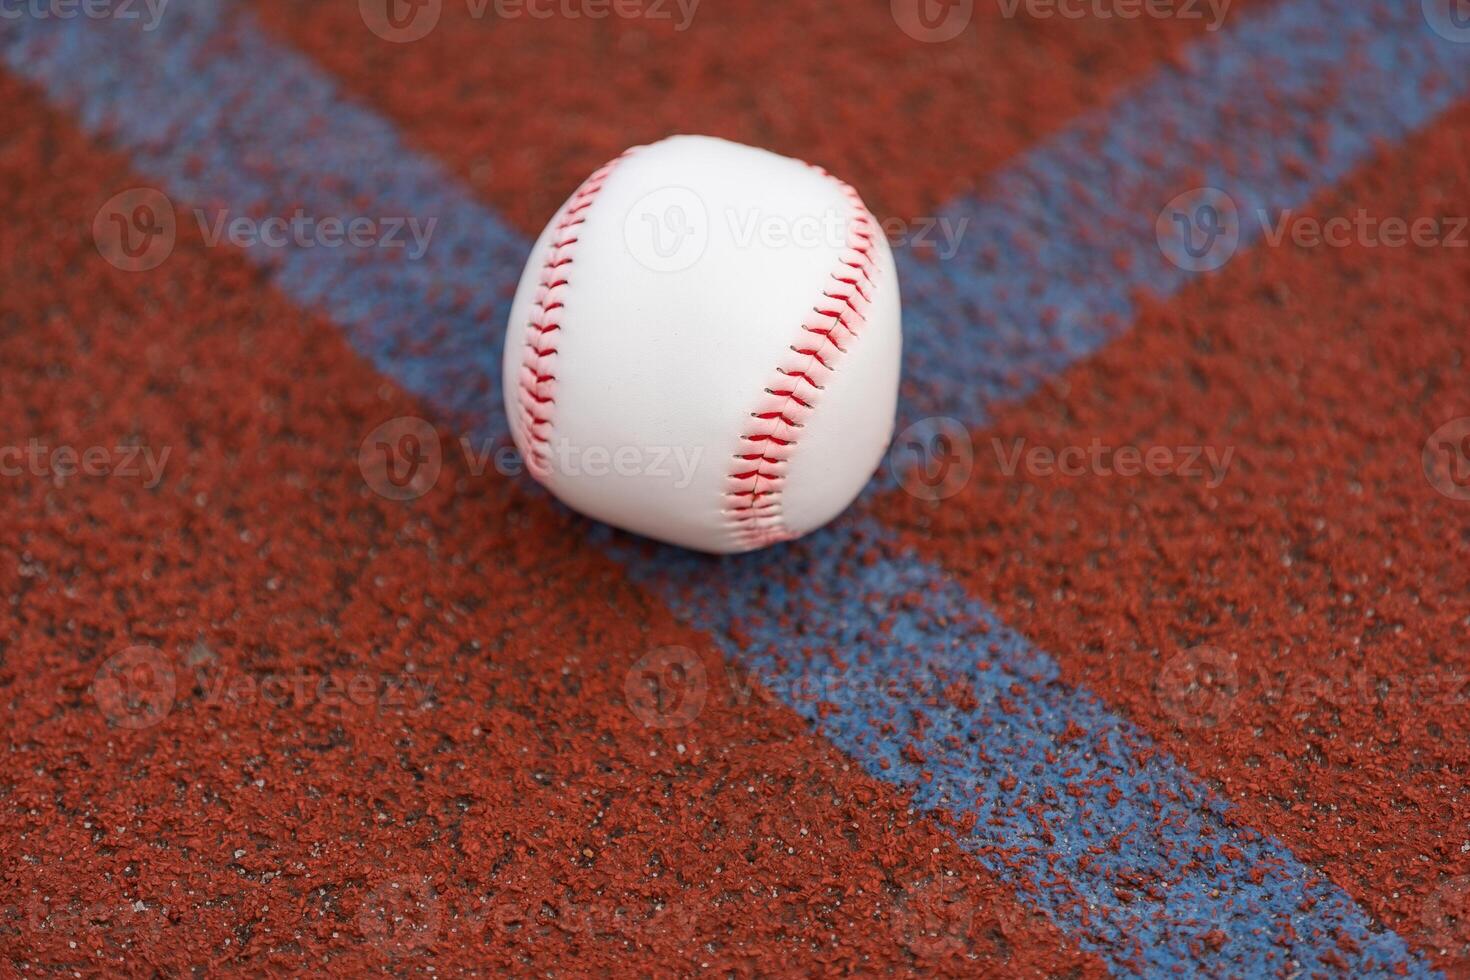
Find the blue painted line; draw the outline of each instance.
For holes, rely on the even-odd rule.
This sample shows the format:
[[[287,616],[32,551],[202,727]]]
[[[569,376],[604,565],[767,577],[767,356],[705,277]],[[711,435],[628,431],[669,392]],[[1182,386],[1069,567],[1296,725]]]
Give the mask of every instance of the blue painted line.
[[[13,72],[40,85],[90,131],[103,133],[129,153],[138,171],[164,181],[181,225],[198,226],[193,209],[204,209],[211,225],[226,208],[230,217],[304,214],[317,218],[415,219],[435,222],[421,258],[408,258],[408,248],[353,247],[274,248],[260,243],[244,250],[249,259],[272,271],[275,286],[302,306],[322,312],[346,328],[379,368],[412,389],[448,396],[444,409],[476,424],[502,425],[496,380],[510,295],[529,247],[523,238],[470,196],[441,164],[409,147],[391,123],[341,95],[340,86],[308,59],[268,38],[245,14],[216,0],[171,4],[150,33],[137,21],[0,18],[0,56]]]
[[[814,534],[780,557],[780,575],[771,575],[770,559],[754,556],[718,563],[668,547],[649,563],[626,538],[602,532],[597,537],[683,618],[711,634],[731,661],[739,663],[872,776],[903,786],[921,811],[955,815],[969,824],[956,838],[1001,876],[1015,883],[1024,902],[1046,909],[1073,941],[1104,958],[1115,972],[1162,976],[1340,973],[1322,958],[1336,948],[1353,976],[1391,975],[1398,964],[1412,975],[1432,975],[1398,935],[1374,923],[1335,884],[1303,866],[1284,844],[1228,820],[1228,804],[1095,696],[1059,682],[1057,663],[946,578],[944,571],[890,546],[891,536],[877,525],[854,521]],[[1225,938],[1217,952],[1204,941],[1214,929]],[[742,648],[729,639],[736,625],[749,642]],[[1339,950],[1339,935],[1352,937],[1355,952]],[[969,692],[974,702],[956,705],[959,691]],[[784,623],[801,623],[797,636]],[[840,665],[826,655],[840,650]]]
[[[1247,975],[1286,970],[1338,972],[1322,958],[1334,949],[1355,976],[1429,968],[1343,894],[1270,838],[1230,824],[1225,803],[1094,697],[1058,682],[1056,664],[947,581],[943,570],[898,550],[885,529],[852,518],[784,550],[781,566],[800,591],[767,576],[768,555],[716,562],[663,548],[652,559],[602,528],[589,533],[686,619],[700,626],[873,775],[912,791],[918,806],[960,819],[955,838],[1117,971],[1153,974],[1202,968]],[[1036,379],[1064,368],[1128,325],[1135,287],[1169,294],[1188,278],[1162,261],[1152,239],[1154,214],[1176,192],[1205,182],[1225,189],[1245,207],[1299,205],[1360,161],[1376,139],[1390,142],[1430,120],[1464,92],[1466,56],[1388,0],[1346,12],[1319,0],[1284,0],[1261,17],[1190,52],[1188,72],[1165,70],[1095,117],[1083,120],[997,176],[986,196],[949,212],[973,218],[960,257],[938,264],[904,259],[910,354],[906,412],[983,419],[987,406],[1025,390],[1007,378]],[[271,212],[301,205],[313,213],[439,216],[440,234],[417,264],[346,252],[249,249],[289,296],[339,321],[353,344],[396,381],[497,436],[504,425],[483,411],[499,372],[499,324],[526,245],[382,120],[348,101],[308,62],[264,38],[248,19],[206,3],[171,13],[146,37],[116,24],[0,21],[0,56],[165,183],[176,200]],[[1322,152],[1299,154],[1310,174],[1287,157],[1313,123]],[[961,709],[946,691],[959,682],[975,700]],[[1218,952],[1199,945],[1210,930],[1219,930]],[[735,609],[746,644],[730,640]],[[823,653],[842,650],[840,668]]]
[[[1240,249],[1261,233],[1257,211],[1302,206],[1365,160],[1379,140],[1392,145],[1423,126],[1466,93],[1470,44],[1452,44],[1428,28],[1418,3],[1370,2],[1343,4],[1297,0],[1279,4],[1259,17],[1240,20],[1216,43],[1200,43],[1187,51],[1184,71],[1165,70],[1138,83],[1112,106],[1073,125],[994,174],[980,194],[941,211],[942,226],[964,230],[960,251],[948,261],[920,261],[912,252],[898,255],[905,300],[905,419],[950,415],[975,428],[986,423],[991,406],[1023,395],[1132,325],[1137,290],[1169,297],[1197,274],[1167,261],[1155,236],[1154,218],[1174,196],[1200,186],[1218,187],[1232,198],[1240,213]]]

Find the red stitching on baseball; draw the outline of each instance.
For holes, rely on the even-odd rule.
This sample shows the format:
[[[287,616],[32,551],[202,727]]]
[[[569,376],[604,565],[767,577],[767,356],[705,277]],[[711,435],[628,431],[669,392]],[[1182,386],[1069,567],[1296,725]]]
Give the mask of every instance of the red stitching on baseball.
[[[572,251],[579,239],[574,230],[586,221],[586,213],[618,162],[631,153],[631,148],[590,175],[572,196],[551,233],[552,242],[543,262],[526,334],[519,378],[519,428],[529,468],[537,477],[544,477],[550,471],[547,456],[550,447],[551,407],[555,405],[556,372],[548,360],[559,353],[555,346],[542,346],[550,335],[563,329],[557,313],[565,308],[564,294],[569,284],[570,274],[558,271],[573,263]]]
[[[740,438],[757,450],[737,452],[725,486],[727,525],[739,544],[749,550],[795,537],[783,520],[781,498],[787,464],[796,446],[799,431],[815,409],[823,384],[866,324],[875,284],[874,219],[852,186],[837,181],[852,210],[846,245],[820,296],[837,302],[818,304],[800,326],[801,333],[821,338],[815,346],[807,339],[790,346],[793,355],[775,367],[775,375],[751,416],[756,422]]]

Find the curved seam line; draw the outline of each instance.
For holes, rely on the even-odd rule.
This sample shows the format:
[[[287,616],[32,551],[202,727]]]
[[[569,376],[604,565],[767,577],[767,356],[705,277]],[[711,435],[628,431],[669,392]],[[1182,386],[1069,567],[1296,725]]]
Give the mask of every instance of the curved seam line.
[[[585,222],[590,208],[618,163],[639,148],[634,146],[592,173],[577,189],[565,204],[551,232],[550,245],[538,275],[537,291],[527,323],[518,382],[519,391],[517,419],[529,470],[540,479],[548,476],[550,467],[546,455],[549,449],[557,378],[554,367],[548,360],[559,355],[556,336],[561,331],[574,248],[578,241],[578,230]]]
[[[824,288],[800,328],[800,335],[790,349],[796,356],[780,363],[755,410],[748,414],[757,422],[743,433],[723,493],[729,505],[722,509],[729,532],[744,550],[751,550],[795,537],[785,522],[782,501],[787,466],[806,421],[814,413],[825,383],[866,324],[876,286],[874,220],[855,189],[817,167],[812,168],[835,182],[853,210],[847,240]]]

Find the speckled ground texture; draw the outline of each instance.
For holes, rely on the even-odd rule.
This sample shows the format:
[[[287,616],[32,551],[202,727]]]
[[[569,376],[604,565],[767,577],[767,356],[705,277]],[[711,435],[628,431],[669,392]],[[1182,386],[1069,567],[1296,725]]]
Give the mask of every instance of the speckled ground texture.
[[[1470,976],[1470,229],[1470,34],[1443,4],[1236,0],[1223,16],[1119,17],[1105,1],[1066,18],[1047,5],[715,1],[635,5],[643,16],[569,16],[589,3],[521,7],[427,0],[436,26],[416,41],[380,37],[383,3],[202,2],[144,22],[25,13],[0,21],[0,527],[0,970],[7,975],[427,975]],[[675,132],[708,132],[813,160],[855,185],[878,216],[940,237],[896,243],[907,309],[903,436],[854,511],[810,539],[737,560],[693,557],[602,529],[559,506],[506,461],[497,371],[504,313],[529,241],[582,178],[622,148]],[[434,216],[442,223],[424,255],[212,243],[207,215]],[[1167,238],[1170,209],[1198,217],[1196,187],[1219,187],[1239,205],[1239,246],[1208,271],[1192,270]],[[1425,241],[1314,243],[1291,229],[1357,214],[1430,223]],[[376,447],[410,438],[443,466],[409,495],[387,478]],[[175,212],[157,267],[118,250],[111,221],[157,223],[160,199]],[[944,10],[969,19],[952,39],[915,38]]]

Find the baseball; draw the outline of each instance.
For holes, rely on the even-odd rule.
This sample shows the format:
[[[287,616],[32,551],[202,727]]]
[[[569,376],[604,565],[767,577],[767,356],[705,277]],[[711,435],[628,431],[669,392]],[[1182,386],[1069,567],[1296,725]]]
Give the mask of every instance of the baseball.
[[[532,250],[512,304],[503,367],[504,397],[513,438],[532,475],[567,505],[591,517],[651,538],[715,554],[748,551],[804,535],[831,520],[851,503],[879,464],[891,436],[900,374],[900,297],[892,255],[877,222],[852,188],[813,165],[712,137],[678,136],[630,150],[590,175],[553,217]]]

